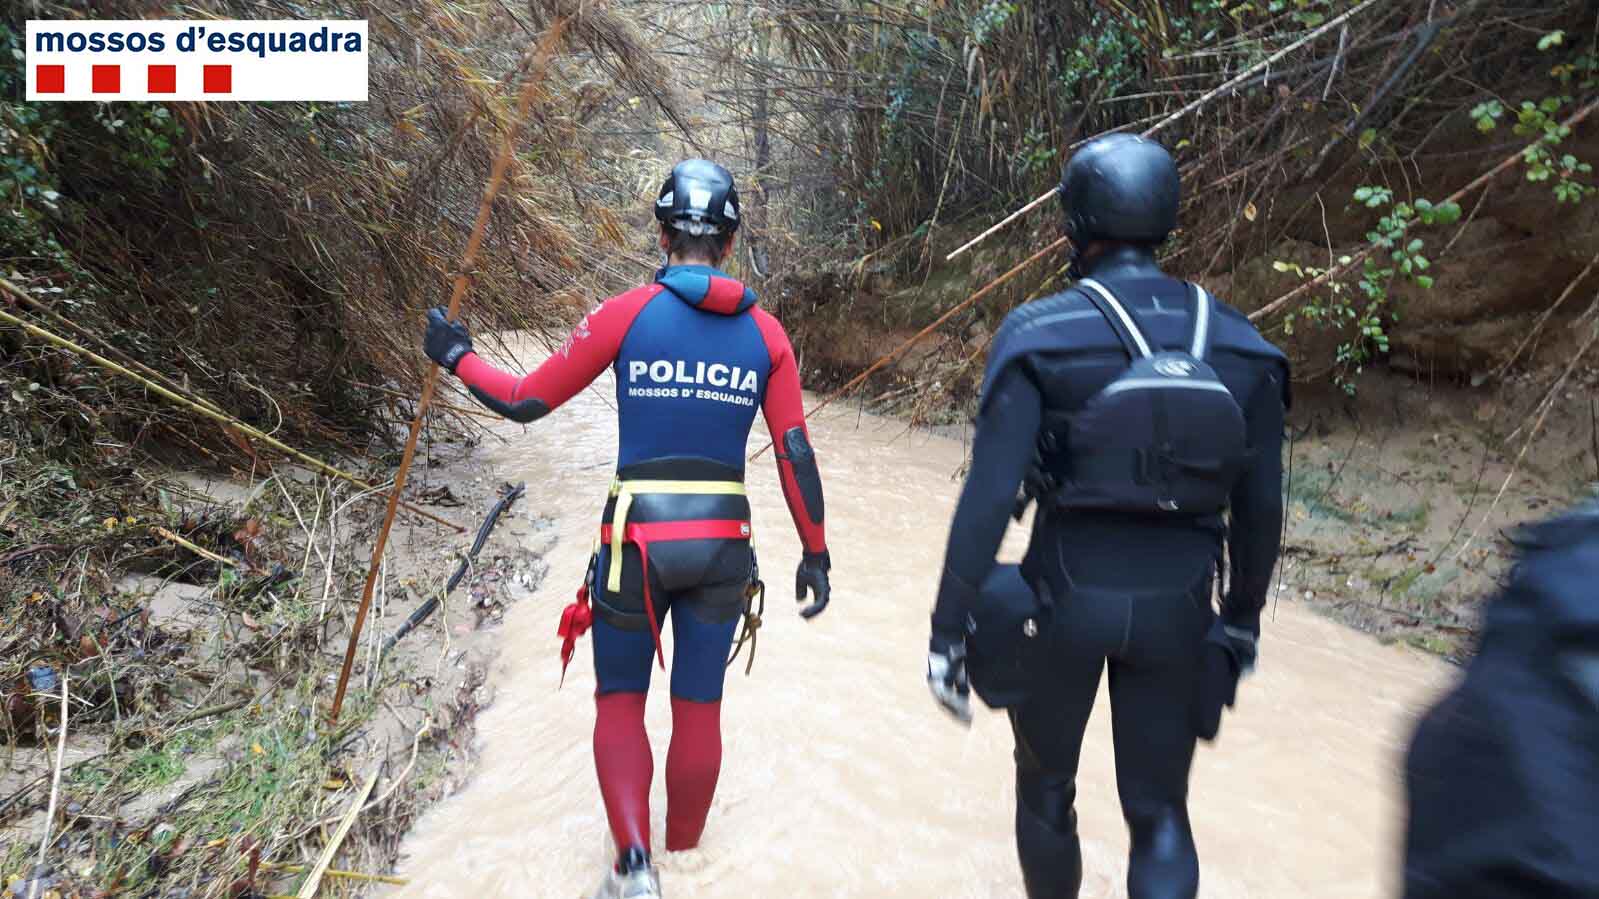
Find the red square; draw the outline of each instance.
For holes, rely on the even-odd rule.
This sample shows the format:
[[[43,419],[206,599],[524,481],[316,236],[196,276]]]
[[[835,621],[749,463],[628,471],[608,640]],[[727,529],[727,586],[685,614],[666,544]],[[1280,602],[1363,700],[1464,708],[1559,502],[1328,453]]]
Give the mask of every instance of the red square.
[[[205,93],[231,93],[231,65],[205,65],[203,69],[203,89]]]
[[[175,71],[175,65],[148,65],[147,70],[147,77],[148,83],[147,92],[153,94],[161,93],[170,94],[175,93],[176,84]]]
[[[92,70],[92,92],[99,94],[120,92],[120,65],[93,65]]]
[[[41,94],[59,94],[65,91],[64,65],[36,65],[35,92]]]

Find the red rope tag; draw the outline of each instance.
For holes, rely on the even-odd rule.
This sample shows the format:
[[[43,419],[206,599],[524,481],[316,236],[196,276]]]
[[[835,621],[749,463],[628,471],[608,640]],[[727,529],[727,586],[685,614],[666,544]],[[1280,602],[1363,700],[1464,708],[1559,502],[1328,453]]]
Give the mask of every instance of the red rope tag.
[[[588,601],[588,587],[586,583],[577,590],[576,600],[564,608],[558,630],[558,634],[563,640],[561,651],[562,666],[560,683],[564,685],[564,678],[567,668],[574,653],[577,639],[587,632],[592,624],[593,616]]]

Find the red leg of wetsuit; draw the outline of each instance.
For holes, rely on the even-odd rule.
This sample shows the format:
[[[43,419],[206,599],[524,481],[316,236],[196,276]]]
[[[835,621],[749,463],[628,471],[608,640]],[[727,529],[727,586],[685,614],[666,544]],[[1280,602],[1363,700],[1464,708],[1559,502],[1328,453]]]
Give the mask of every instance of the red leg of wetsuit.
[[[719,719],[720,702],[693,702],[673,697],[673,727],[666,768],[666,781],[668,797],[666,847],[668,851],[680,851],[696,847],[703,833],[718,779],[722,750]]]
[[[653,772],[653,759],[644,722],[646,693],[620,692],[597,696],[593,750],[599,783],[613,837],[620,855],[634,845],[648,852],[650,845],[649,818],[649,795]]]

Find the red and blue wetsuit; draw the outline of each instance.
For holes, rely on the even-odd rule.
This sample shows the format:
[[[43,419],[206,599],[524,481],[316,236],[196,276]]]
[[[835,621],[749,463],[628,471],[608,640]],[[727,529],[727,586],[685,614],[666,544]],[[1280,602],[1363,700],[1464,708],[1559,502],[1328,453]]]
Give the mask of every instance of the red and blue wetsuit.
[[[742,489],[746,444],[758,406],[775,441],[782,488],[804,549],[809,555],[826,553],[822,490],[804,421],[799,373],[788,338],[776,318],[757,307],[754,292],[712,267],[688,265],[665,268],[652,284],[610,298],[584,319],[561,349],[530,374],[520,377],[501,372],[470,352],[460,360],[455,372],[483,405],[516,421],[533,422],[567,401],[608,367],[615,371],[619,432],[617,479],[603,517],[602,546],[594,561],[594,656],[597,680],[596,767],[617,847],[649,847],[648,792],[654,767],[642,716],[653,663],[660,656],[658,631],[670,616],[674,643],[671,678],[674,725],[667,765],[669,851],[698,844],[721,764],[719,709],[726,661],[755,563],[749,540],[749,506]]]

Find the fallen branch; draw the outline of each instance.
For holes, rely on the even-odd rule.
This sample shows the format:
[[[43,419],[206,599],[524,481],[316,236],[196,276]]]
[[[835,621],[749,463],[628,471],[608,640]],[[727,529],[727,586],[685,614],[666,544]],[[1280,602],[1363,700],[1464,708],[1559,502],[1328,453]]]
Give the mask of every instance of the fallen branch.
[[[469,551],[459,564],[457,569],[447,582],[441,594],[428,599],[411,614],[384,644],[379,655],[380,659],[388,654],[394,645],[424,621],[436,610],[442,599],[457,587],[489,536],[501,515],[525,490],[525,483],[520,483],[502,497],[491,509],[480,529]]]
[[[78,355],[101,367],[130,379],[159,395],[188,409],[236,430],[311,467],[354,484],[365,490],[375,492],[379,489],[352,475],[296,449],[237,419],[188,399],[121,365],[38,326],[0,310],[0,320],[17,326],[35,336]],[[460,532],[466,529],[427,511],[405,503],[399,503],[408,511]],[[6,284],[5,279],[0,278],[0,284]]]

